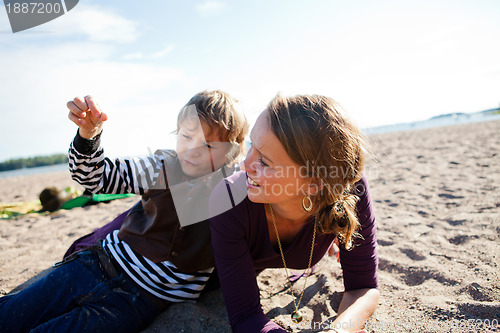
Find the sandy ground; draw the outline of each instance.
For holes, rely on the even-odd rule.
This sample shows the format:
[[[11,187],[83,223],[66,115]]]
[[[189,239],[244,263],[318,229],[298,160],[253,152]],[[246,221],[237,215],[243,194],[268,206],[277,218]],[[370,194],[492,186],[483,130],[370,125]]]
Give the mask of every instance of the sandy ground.
[[[366,172],[370,182],[378,223],[380,269],[379,273],[381,296],[379,307],[365,328],[370,332],[457,332],[500,331],[500,326],[487,326],[488,322],[500,322],[500,286],[499,273],[500,241],[500,121],[405,132],[384,134],[370,137],[374,157],[368,161]],[[95,228],[104,224],[134,204],[138,198],[129,198],[104,204],[54,213],[50,215],[30,215],[11,220],[0,220],[0,294],[4,295],[22,283],[45,270],[60,259],[72,241]],[[263,307],[268,316],[286,328],[312,332],[316,332],[333,320],[342,296],[342,276],[339,263],[326,256],[318,265],[315,274],[308,278],[303,300],[306,322],[300,327],[292,327],[288,314],[294,304],[285,285],[285,274],[283,269],[266,270],[258,277]],[[143,332],[230,332],[222,296],[219,289],[205,293],[197,304],[174,304]],[[77,187],[70,179],[67,171],[40,175],[0,179],[0,202],[35,200],[41,190],[48,186],[64,187],[70,185]],[[303,278],[294,287],[302,290]]]

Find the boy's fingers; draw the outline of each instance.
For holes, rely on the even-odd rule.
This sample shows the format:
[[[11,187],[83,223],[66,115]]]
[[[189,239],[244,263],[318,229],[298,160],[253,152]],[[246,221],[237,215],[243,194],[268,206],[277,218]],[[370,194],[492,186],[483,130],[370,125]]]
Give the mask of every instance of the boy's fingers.
[[[101,112],[100,120],[103,122],[107,120],[108,118],[107,114],[103,112]]]
[[[78,126],[82,126],[86,124],[85,120],[75,115],[74,113],[70,112],[69,111],[68,118]]]
[[[85,100],[86,99],[84,99],[80,97],[75,97],[73,100],[73,102],[77,108],[78,106],[78,108],[83,111],[87,111],[89,108]]]
[[[99,118],[101,114],[101,112],[99,107],[97,103],[92,96],[88,95],[85,97],[86,105],[87,105],[89,109],[96,118]]]
[[[70,101],[67,103],[67,107],[70,111],[70,113],[80,118],[84,118],[86,115],[86,110],[83,110],[77,106],[74,102],[75,101]]]

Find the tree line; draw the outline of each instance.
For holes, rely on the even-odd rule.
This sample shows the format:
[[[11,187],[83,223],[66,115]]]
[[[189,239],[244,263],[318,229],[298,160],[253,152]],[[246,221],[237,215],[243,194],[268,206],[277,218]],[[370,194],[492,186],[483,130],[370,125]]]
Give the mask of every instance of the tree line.
[[[25,158],[21,158],[11,159],[0,163],[0,171],[5,171],[26,168],[59,164],[68,163],[68,159],[67,154],[51,154],[53,155],[39,156]]]

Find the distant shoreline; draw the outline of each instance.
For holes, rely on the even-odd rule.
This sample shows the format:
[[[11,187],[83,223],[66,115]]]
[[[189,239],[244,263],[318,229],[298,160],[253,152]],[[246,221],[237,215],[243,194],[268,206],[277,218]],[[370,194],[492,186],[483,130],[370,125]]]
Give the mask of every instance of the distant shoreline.
[[[493,109],[488,112],[464,113],[456,113],[437,116],[426,120],[395,124],[389,125],[385,125],[367,128],[362,129],[365,134],[368,135],[397,132],[414,130],[449,126],[463,124],[471,124],[473,123],[500,120],[500,113],[491,111],[497,109]]]
[[[56,165],[59,164],[66,164],[68,161],[68,157],[66,153],[56,153],[58,154],[43,155],[21,158],[12,158],[2,162],[0,162],[0,171],[11,171],[19,169],[28,168]]]
[[[61,171],[68,170],[68,163],[64,163],[62,164],[58,164],[43,166],[16,169],[12,170],[4,171],[0,171],[0,178],[5,178],[23,176],[31,175],[40,174],[51,172],[56,172]]]

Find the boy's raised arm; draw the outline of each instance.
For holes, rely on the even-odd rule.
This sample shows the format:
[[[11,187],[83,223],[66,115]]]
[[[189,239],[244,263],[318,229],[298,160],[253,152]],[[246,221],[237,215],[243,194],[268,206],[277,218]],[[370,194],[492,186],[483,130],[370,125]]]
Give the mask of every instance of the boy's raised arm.
[[[100,143],[100,138],[104,121],[108,119],[107,115],[101,111],[98,105],[90,95],[83,98],[78,97],[67,103],[69,111],[68,118],[79,127],[78,131],[68,151],[69,167],[72,178],[93,193],[105,193],[114,194],[131,193],[142,194],[154,184],[161,170],[163,162],[163,155],[157,154],[145,158],[123,159],[116,159],[112,160],[106,157]]]

